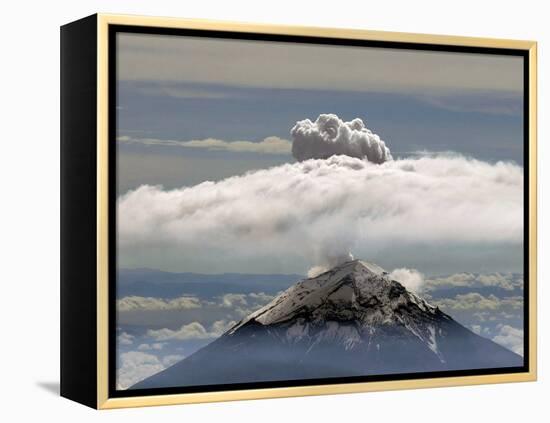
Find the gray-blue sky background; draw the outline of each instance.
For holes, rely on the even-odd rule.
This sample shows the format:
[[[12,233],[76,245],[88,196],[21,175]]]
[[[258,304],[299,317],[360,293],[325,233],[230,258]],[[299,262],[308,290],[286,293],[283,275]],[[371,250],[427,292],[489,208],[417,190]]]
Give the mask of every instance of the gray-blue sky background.
[[[207,180],[218,181],[234,175],[294,161],[290,153],[181,147],[172,142],[212,139],[228,142],[239,140],[257,143],[270,136],[289,141],[289,130],[298,120],[309,118],[313,120],[321,113],[334,113],[347,121],[360,116],[370,129],[385,140],[395,158],[415,156],[420,152],[452,151],[492,163],[502,160],[523,164],[523,66],[521,58],[507,56],[263,42],[136,34],[118,34],[118,51],[118,193],[123,194],[144,184],[161,185],[166,190],[195,185]],[[522,264],[522,243],[485,242],[482,246],[458,242],[447,246],[423,244],[421,249],[402,244],[367,252],[369,259],[391,269],[400,266],[417,267],[430,275],[463,271],[520,271]],[[221,272],[225,271],[303,273],[310,265],[299,258],[242,262],[221,259],[212,264],[210,258],[185,257],[180,250],[148,245],[121,251],[120,258],[122,267],[150,267],[173,271]]]
[[[267,182],[256,176],[218,186],[200,184],[296,161],[290,153],[290,129],[300,120],[331,112],[348,121],[358,117],[387,143],[395,160],[449,151],[482,161],[473,165],[462,159],[439,159],[435,175],[420,172],[420,165],[404,160],[402,167],[414,173],[387,180],[383,170],[366,168],[367,175],[379,174],[381,186],[364,190],[342,179],[339,183],[361,197],[342,197],[341,204],[362,214],[365,202],[383,214],[386,209],[413,209],[393,226],[391,213],[385,217],[388,228],[374,234],[372,224],[360,238],[374,238],[374,242],[353,241],[354,256],[379,264],[404,283],[473,331],[521,354],[523,346],[523,244],[517,230],[522,225],[509,210],[521,202],[521,191],[507,189],[518,182],[523,162],[523,65],[521,57],[306,45],[119,33],[117,61],[118,196],[145,185],[162,185],[150,194],[125,203],[125,209],[138,224],[125,229],[119,239],[131,234],[129,245],[119,240],[119,275],[117,299],[117,382],[121,390],[179,361],[222,334],[231,325],[267,302],[315,265],[302,250],[318,240],[332,242],[331,231],[356,236],[352,221],[311,220],[314,230],[302,230],[282,212],[272,225],[290,225],[295,233],[286,244],[278,234],[240,243],[223,227],[237,225],[244,237],[258,226],[246,227],[247,220],[269,220],[270,205],[261,192],[285,183],[283,171],[266,172]],[[212,189],[219,189],[220,202],[229,191],[238,189],[233,201],[250,197],[252,213],[236,223],[239,213],[230,211],[232,202],[227,200],[227,218],[206,225],[202,218],[212,212]],[[173,204],[194,208],[196,223],[181,226]],[[287,200],[289,210],[313,199],[297,194]],[[338,190],[327,190],[336,195],[325,199],[329,211],[339,204]],[[151,228],[138,225],[142,216],[157,213],[162,218],[149,220]],[[490,228],[492,219],[512,229],[501,237],[498,224]],[[412,176],[433,177],[427,189]],[[158,235],[171,224],[180,234]],[[256,184],[260,200],[255,200],[255,188],[239,187],[239,183]],[[431,212],[447,196],[449,208]],[[272,279],[265,274],[279,274],[279,284],[265,285]],[[493,166],[497,161],[514,162],[517,166]],[[206,283],[203,274],[222,274]],[[278,201],[285,200],[284,194],[273,192]],[[364,173],[344,173],[363,179]],[[201,275],[164,273],[195,272]],[[451,210],[455,201],[462,209]],[[423,220],[422,209],[430,214]]]
[[[362,117],[371,129],[383,137],[397,156],[420,150],[437,151],[452,150],[486,160],[513,160],[522,164],[523,63],[520,57],[410,51],[386,49],[262,42],[151,35],[123,34],[118,36],[118,133],[129,137],[186,140],[210,138],[259,141],[271,135],[289,139],[289,131],[296,121],[305,118],[313,119],[321,113],[334,113],[345,119]],[[193,184],[206,179],[219,179],[243,170],[288,161],[290,157],[272,157],[200,152],[174,147],[155,148],[132,145],[121,148],[120,192],[144,183],[159,183],[169,187]],[[171,159],[178,155],[185,165],[179,166]],[[145,172],[134,171],[140,165],[145,166]]]

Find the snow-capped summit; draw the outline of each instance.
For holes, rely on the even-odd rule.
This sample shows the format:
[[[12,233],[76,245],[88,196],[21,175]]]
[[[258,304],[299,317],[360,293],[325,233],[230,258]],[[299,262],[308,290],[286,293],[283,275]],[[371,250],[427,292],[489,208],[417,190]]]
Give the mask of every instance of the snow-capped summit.
[[[337,266],[315,277],[301,280],[279,295],[268,304],[245,318],[212,343],[171,367],[136,384],[132,388],[143,388],[301,379],[341,377],[451,370],[523,366],[522,357],[470,331],[441,311],[390,278],[387,272],[377,265],[359,260],[352,260]]]
[[[398,309],[403,309],[403,305],[411,303],[425,312],[434,313],[436,309],[420,298],[409,292],[399,283],[390,279],[387,272],[377,265],[359,260],[354,260],[342,264],[316,277],[302,280],[277,297],[273,301],[249,316],[228,332],[233,333],[252,319],[264,325],[270,325],[292,320],[295,316],[308,314],[312,320],[321,320],[329,313],[331,318],[339,317],[344,320],[349,320],[350,311],[365,325],[391,321],[395,316]]]
[[[346,350],[361,344],[363,338],[362,333],[375,333],[378,325],[395,325],[407,330],[427,345],[440,360],[444,362],[437,348],[434,320],[438,317],[446,320],[447,316],[421,298],[405,289],[400,283],[390,279],[387,272],[378,265],[359,260],[354,260],[342,264],[316,277],[303,280],[294,285],[277,297],[273,301],[249,316],[230,330],[227,334],[232,334],[252,321],[267,326],[293,322],[287,329],[286,341],[298,342],[309,335],[311,326],[319,326],[321,322],[330,322],[330,337],[336,342],[343,343]],[[353,326],[346,323],[353,321]]]

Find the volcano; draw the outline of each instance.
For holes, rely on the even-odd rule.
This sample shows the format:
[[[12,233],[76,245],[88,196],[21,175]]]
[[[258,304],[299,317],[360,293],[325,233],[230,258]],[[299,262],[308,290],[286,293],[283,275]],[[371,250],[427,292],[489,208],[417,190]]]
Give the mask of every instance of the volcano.
[[[339,265],[317,277],[301,280],[279,295],[269,304],[249,315],[213,342],[172,366],[134,385],[129,389],[138,389],[311,379],[491,368],[518,367],[524,365],[522,357],[488,339],[479,336],[457,322],[451,317],[390,278],[387,272],[375,264],[354,260]]]

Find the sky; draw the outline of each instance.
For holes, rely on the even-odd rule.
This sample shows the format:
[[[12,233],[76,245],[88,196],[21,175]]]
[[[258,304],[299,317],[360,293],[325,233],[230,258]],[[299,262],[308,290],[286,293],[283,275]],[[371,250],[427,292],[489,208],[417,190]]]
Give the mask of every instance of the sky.
[[[213,340],[239,320],[273,299],[278,292],[304,275],[313,275],[353,256],[382,266],[392,277],[443,310],[469,329],[522,355],[523,346],[523,66],[521,58],[506,56],[264,42],[118,33],[117,75],[118,243],[119,277],[117,284],[117,385],[122,390],[186,357]],[[281,274],[283,285],[267,288],[255,275]],[[216,274],[215,280],[191,286],[180,281]],[[195,272],[203,275],[179,274],[165,272]],[[244,279],[255,282],[244,286]]]
[[[521,206],[523,110],[523,59],[507,56],[267,42],[134,34],[117,35],[117,129],[119,210],[126,211],[120,221],[119,258],[121,267],[147,267],[170,271],[265,273],[305,273],[312,267],[342,254],[338,251],[322,251],[327,243],[388,268],[412,267],[432,276],[457,272],[519,272],[523,265]],[[292,155],[292,128],[303,119],[314,121],[323,113],[335,114],[345,122],[358,118],[390,148],[394,162],[382,170],[379,185],[348,186],[347,208],[340,213],[326,213],[328,205],[343,201],[336,192],[326,195],[331,179],[322,187],[314,180],[305,192],[294,187],[303,174],[294,172],[286,191],[273,192],[271,197],[260,198],[254,193],[285,186],[289,173],[276,170],[286,164],[300,165]],[[192,211],[198,219],[177,220],[171,195],[190,205],[189,197],[203,196]],[[430,158],[436,154],[437,166],[455,167],[466,173],[442,179]],[[410,178],[402,168],[403,160],[427,160],[417,164],[418,178]],[[394,220],[388,210],[408,205],[402,220]],[[272,210],[259,211],[275,197],[280,208],[278,215]],[[235,182],[229,178],[267,169],[275,169]],[[348,163],[353,172],[342,176],[343,184],[360,174]],[[324,210],[307,193],[324,196]],[[211,197],[215,195],[228,203],[217,209]],[[372,208],[383,218],[364,220]],[[457,197],[441,202],[442,197],[456,189]],[[469,165],[463,157],[475,158],[479,165]],[[461,228],[454,233],[441,228],[446,225]],[[504,175],[516,175],[514,180],[503,183]],[[422,185],[427,178],[433,181],[429,189]],[[253,182],[256,190],[242,195]],[[215,186],[199,185],[207,181],[219,183]],[[242,209],[232,207],[243,198]],[[407,199],[395,192],[410,192]],[[264,221],[271,221],[272,228],[262,226]],[[328,214],[346,220],[332,221]]]

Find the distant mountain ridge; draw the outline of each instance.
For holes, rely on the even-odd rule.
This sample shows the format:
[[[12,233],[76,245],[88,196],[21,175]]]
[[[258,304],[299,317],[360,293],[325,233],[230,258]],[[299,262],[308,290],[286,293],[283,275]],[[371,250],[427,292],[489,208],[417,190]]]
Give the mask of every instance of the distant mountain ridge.
[[[299,281],[262,308],[246,317],[213,342],[172,366],[134,385],[130,389],[321,378],[504,367],[523,366],[523,358],[499,345],[474,333],[458,323],[451,317],[403,287],[399,282],[392,280],[384,270],[375,264],[354,260],[340,265],[316,277]]]
[[[142,269],[119,269],[117,276],[117,299],[126,296],[139,296],[171,298],[186,294],[208,297],[212,297],[229,293],[246,294],[250,292],[263,292],[267,294],[275,294],[286,289],[297,280],[302,278],[302,275],[292,274],[245,274],[235,273],[213,274],[202,274],[186,272],[182,273],[167,272],[154,269],[140,268]]]

